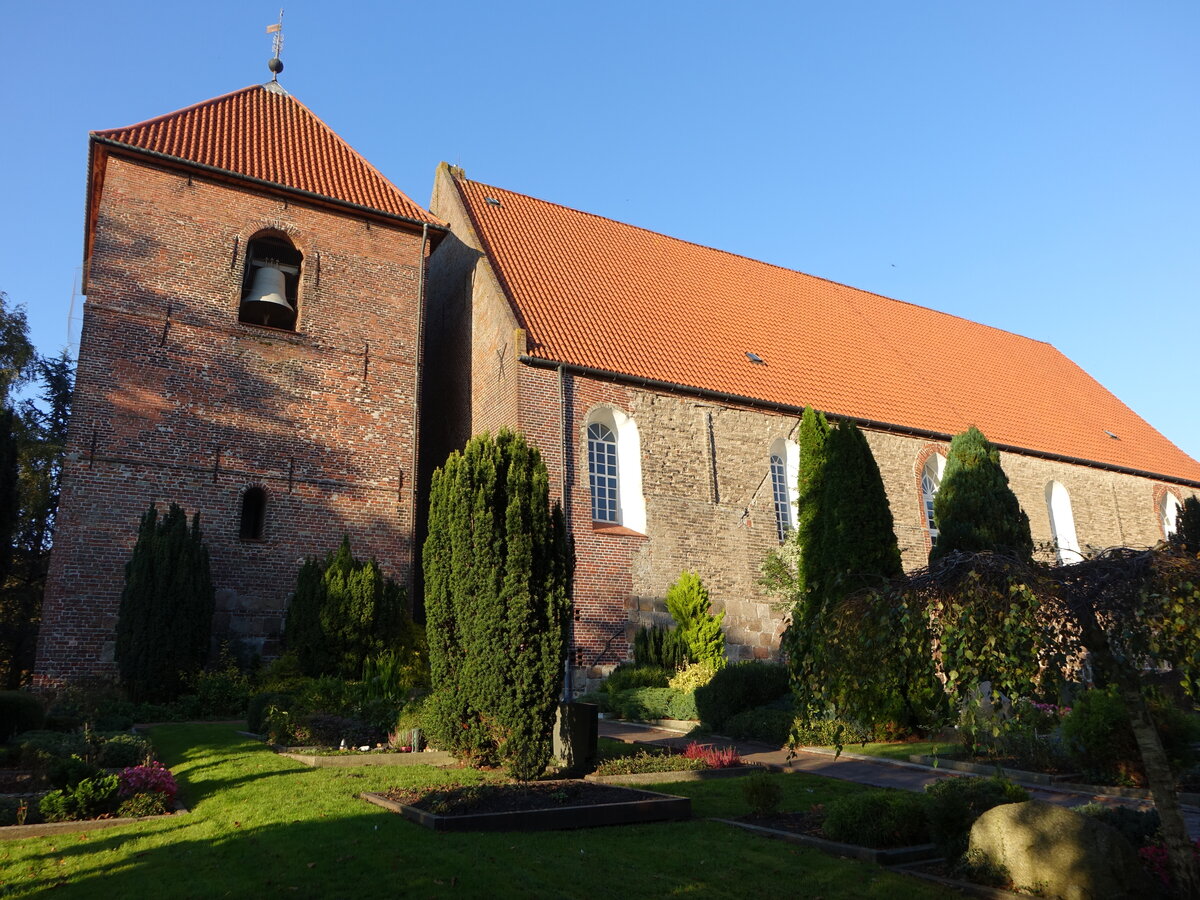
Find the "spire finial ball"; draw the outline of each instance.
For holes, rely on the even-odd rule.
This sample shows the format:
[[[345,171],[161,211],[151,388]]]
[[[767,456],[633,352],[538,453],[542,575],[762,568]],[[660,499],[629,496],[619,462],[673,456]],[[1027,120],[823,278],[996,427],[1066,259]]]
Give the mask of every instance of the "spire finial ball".
[[[277,75],[283,71],[284,66],[280,58],[274,56],[268,63],[268,68],[273,74]]]

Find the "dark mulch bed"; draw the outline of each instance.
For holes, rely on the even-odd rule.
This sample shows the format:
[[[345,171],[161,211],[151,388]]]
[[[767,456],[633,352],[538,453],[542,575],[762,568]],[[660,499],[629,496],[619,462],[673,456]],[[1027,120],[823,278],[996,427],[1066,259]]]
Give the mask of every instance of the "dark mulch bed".
[[[765,816],[753,814],[742,816],[739,820],[749,824],[799,834],[827,839],[820,828],[826,816],[823,809],[817,808],[810,811],[785,813],[780,812]]]
[[[461,815],[538,810],[644,800],[645,793],[620,787],[572,780],[562,780],[519,784],[494,784],[455,786],[429,791],[394,788],[383,794],[387,799],[438,815]]]

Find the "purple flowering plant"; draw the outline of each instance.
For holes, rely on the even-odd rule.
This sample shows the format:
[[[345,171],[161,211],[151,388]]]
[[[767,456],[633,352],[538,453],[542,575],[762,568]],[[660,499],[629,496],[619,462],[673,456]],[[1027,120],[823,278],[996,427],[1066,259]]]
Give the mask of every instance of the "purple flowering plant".
[[[177,786],[172,773],[155,760],[147,764],[126,768],[120,774],[119,790],[120,796],[126,797],[144,793],[158,793],[163,795],[167,804],[173,802],[177,792]]]

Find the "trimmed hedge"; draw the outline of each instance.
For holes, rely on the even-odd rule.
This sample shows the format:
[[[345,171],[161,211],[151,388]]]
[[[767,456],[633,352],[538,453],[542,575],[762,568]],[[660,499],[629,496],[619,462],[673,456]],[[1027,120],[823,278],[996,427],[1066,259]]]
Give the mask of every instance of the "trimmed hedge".
[[[829,803],[821,831],[831,840],[877,848],[887,848],[926,843],[930,840],[930,825],[926,814],[928,796],[905,791],[877,790],[842,797]]]
[[[710,682],[695,691],[695,702],[700,718],[706,726],[715,731],[723,729],[729,719],[741,712],[765,705],[789,692],[789,678],[787,670],[782,664],[749,661],[726,667],[717,672]]]
[[[615,714],[624,719],[669,719],[694,720],[698,718],[694,695],[680,692],[667,688],[638,688],[609,694],[609,706]]]
[[[768,707],[758,707],[733,715],[727,720],[722,732],[730,738],[755,740],[777,746],[783,746],[788,740],[795,718],[794,712]]]

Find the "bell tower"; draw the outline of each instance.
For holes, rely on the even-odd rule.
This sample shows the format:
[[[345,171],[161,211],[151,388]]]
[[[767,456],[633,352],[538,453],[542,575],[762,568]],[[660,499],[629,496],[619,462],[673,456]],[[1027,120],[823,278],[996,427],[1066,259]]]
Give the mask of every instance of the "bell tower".
[[[274,656],[300,560],[332,550],[348,534],[357,556],[375,556],[388,575],[411,588],[418,456],[418,417],[426,258],[446,232],[445,224],[409,199],[274,79],[148,121],[91,134],[84,260],[86,305],[55,545],[45,597],[35,679],[40,683],[114,674],[113,641],[119,599],[140,516],[151,503],[199,512],[218,594],[214,640],[228,640],[243,655]]]

